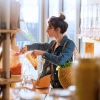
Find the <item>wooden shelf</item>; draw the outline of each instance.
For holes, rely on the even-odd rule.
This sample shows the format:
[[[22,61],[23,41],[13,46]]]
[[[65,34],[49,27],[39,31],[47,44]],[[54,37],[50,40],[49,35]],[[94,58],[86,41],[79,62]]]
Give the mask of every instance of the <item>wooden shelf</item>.
[[[12,30],[2,29],[1,28],[0,33],[11,33],[16,34],[17,32],[21,33],[25,33],[25,32],[19,29],[15,30]]]
[[[4,79],[0,81],[0,85],[4,85],[12,83],[21,82],[22,80],[22,76],[20,75],[12,75],[10,79]]]
[[[100,40],[93,39],[88,37],[82,37],[82,41],[85,42],[95,43],[100,42]]]

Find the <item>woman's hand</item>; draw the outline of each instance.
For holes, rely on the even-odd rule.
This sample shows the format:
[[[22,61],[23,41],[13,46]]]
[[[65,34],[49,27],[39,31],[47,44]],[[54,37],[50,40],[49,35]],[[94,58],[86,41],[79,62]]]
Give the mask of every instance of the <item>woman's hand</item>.
[[[34,50],[31,54],[31,56],[35,58],[39,55],[43,55],[45,53],[43,51],[39,50]]]
[[[14,56],[18,56],[22,54],[25,54],[27,51],[27,46],[23,47],[20,51],[13,54]]]
[[[20,54],[25,54],[27,51],[27,46],[26,46],[22,48],[21,47]]]

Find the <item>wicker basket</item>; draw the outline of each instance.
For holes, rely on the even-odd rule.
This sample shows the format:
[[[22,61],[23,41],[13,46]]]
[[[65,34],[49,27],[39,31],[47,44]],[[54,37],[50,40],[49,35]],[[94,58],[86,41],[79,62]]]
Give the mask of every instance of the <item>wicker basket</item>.
[[[71,65],[70,67],[60,68],[58,71],[58,77],[61,84],[63,88],[67,88],[72,85],[74,84],[74,80],[73,76],[74,78],[73,71],[73,67]]]

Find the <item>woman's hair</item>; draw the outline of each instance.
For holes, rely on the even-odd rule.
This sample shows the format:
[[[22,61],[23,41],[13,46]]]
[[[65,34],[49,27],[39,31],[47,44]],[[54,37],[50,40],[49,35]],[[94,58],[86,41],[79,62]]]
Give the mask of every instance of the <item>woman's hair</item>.
[[[49,26],[50,27],[54,27],[54,29],[58,28],[58,26],[61,30],[61,34],[63,34],[67,31],[68,27],[68,26],[67,22],[63,21],[65,20],[65,15],[62,13],[61,12],[59,17],[52,16],[49,20],[48,22]]]

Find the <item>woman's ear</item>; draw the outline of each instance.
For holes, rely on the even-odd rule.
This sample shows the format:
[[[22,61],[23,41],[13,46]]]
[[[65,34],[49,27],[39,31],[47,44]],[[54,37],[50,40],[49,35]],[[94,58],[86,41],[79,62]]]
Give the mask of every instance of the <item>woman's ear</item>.
[[[57,28],[56,29],[57,32],[61,32],[61,30],[59,27]]]

